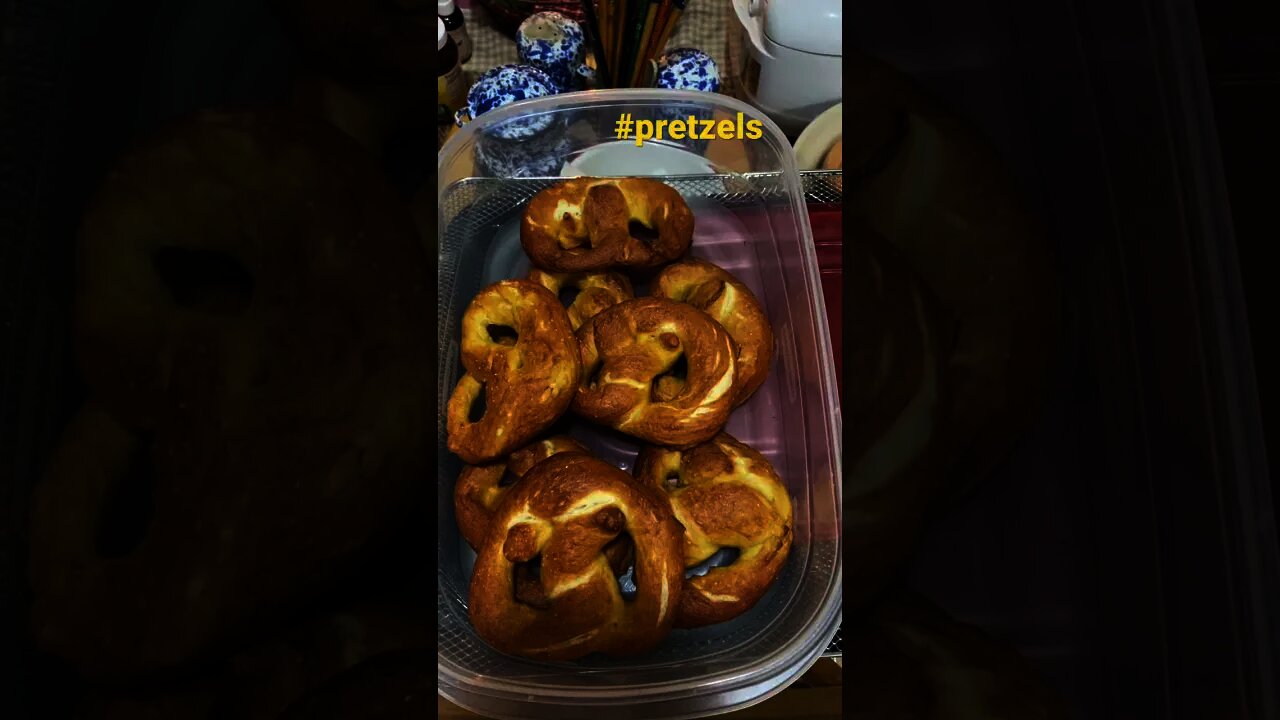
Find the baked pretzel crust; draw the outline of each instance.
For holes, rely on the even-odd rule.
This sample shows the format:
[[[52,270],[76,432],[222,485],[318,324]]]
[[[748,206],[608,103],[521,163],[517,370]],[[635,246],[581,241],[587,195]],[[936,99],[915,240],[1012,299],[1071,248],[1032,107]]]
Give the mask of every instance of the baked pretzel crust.
[[[460,474],[455,487],[455,511],[459,530],[472,548],[479,548],[487,532],[492,515],[502,499],[528,471],[533,465],[557,453],[570,452],[589,453],[586,448],[568,436],[556,435],[530,444],[514,452],[508,458],[484,465],[467,465]],[[514,480],[509,484],[504,484],[504,480]]]
[[[651,269],[677,259],[687,251],[692,241],[694,217],[681,195],[665,183],[647,178],[623,178],[611,179],[586,177],[568,180],[541,191],[528,203],[521,225],[521,244],[534,265],[549,272],[590,272],[621,268]],[[630,223],[637,223],[656,233],[657,237],[651,242],[632,236]]]
[[[500,503],[477,558],[470,588],[470,619],[479,636],[501,652],[543,660],[572,660],[597,651],[616,656],[636,655],[652,649],[669,633],[679,603],[682,580],[680,529],[661,498],[612,465],[585,454],[559,453],[535,465]],[[623,532],[630,535],[636,550],[636,598],[625,602],[602,550]],[[534,578],[522,566],[540,557],[540,575]]]
[[[774,338],[771,326],[761,304],[747,286],[719,266],[701,259],[690,259],[665,267],[655,280],[655,295],[690,304],[704,311],[725,328],[739,348],[734,405],[739,406],[752,396],[768,375],[774,351]]]
[[[585,375],[571,406],[577,414],[652,443],[684,447],[710,439],[724,426],[732,409],[737,349],[729,333],[704,313],[691,306],[663,298],[649,297],[635,299],[610,307],[582,327],[577,333]],[[669,374],[683,356],[688,367],[684,379]]]
[[[579,384],[581,373],[579,354],[567,314],[557,298],[544,288],[526,280],[504,280],[489,286],[476,295],[462,317],[461,358],[465,371],[447,405],[448,448],[471,465],[490,462],[531,441],[565,413]],[[473,423],[468,417],[482,390],[485,394],[485,413]],[[494,336],[494,328],[515,330],[515,339]]]
[[[572,326],[575,331],[584,323],[606,308],[635,297],[630,280],[620,273],[565,273],[553,274],[534,268],[529,274],[528,279],[541,285],[557,296],[564,288],[574,288],[579,291],[573,302],[568,305],[566,309]]]
[[[734,547],[741,551],[737,562],[686,580],[676,618],[676,627],[697,627],[726,621],[753,607],[767,590],[785,563],[792,543],[792,507],[787,488],[763,455],[724,432],[708,442],[684,451],[648,446],[638,455],[634,473],[640,484],[664,492],[674,516],[683,526],[683,558],[685,567],[693,567],[705,561],[721,548]]]

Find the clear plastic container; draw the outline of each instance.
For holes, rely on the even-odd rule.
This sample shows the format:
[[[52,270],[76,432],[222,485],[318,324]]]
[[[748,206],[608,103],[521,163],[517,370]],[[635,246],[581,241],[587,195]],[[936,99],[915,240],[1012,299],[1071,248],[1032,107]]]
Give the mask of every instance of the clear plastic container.
[[[518,229],[524,204],[581,157],[599,163],[602,144],[618,147],[613,127],[623,112],[635,118],[687,117],[761,120],[764,135],[758,140],[645,143],[652,156],[626,151],[616,166],[636,175],[651,156],[658,164],[647,166],[683,194],[697,218],[691,254],[721,264],[744,281],[764,304],[776,335],[775,362],[768,380],[750,401],[734,413],[726,430],[766,455],[790,488],[795,513],[794,542],[787,565],[755,609],[729,622],[696,630],[675,630],[654,652],[628,660],[593,656],[571,663],[534,662],[500,654],[477,637],[466,616],[472,553],[457,531],[451,494],[462,463],[447,451],[443,418],[438,429],[439,606],[439,692],[449,700],[484,715],[501,718],[598,718],[602,712],[626,718],[687,718],[722,713],[758,702],[783,689],[817,660],[841,623],[841,418],[821,283],[800,181],[788,143],[776,126],[749,106],[719,94],[636,89],[575,93],[522,102],[485,114],[453,136],[439,154],[439,402],[443,408],[461,372],[456,338],[461,316],[472,296],[489,282],[527,274],[530,264],[520,247]],[[639,445],[582,421],[574,421],[569,432],[600,456],[629,471]],[[501,138],[514,122],[546,128],[543,136],[523,143],[516,165],[491,161],[493,150],[512,151]],[[549,178],[529,171],[552,168]]]

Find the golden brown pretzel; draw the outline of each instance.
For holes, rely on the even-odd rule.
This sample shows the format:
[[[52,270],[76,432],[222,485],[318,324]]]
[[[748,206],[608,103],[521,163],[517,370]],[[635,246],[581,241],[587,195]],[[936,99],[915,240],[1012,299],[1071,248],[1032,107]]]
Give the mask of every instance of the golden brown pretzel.
[[[620,273],[570,273],[552,274],[535,268],[530,271],[528,279],[540,284],[558,296],[564,288],[572,288],[578,290],[578,294],[566,308],[571,324],[575,331],[584,323],[606,308],[632,298],[634,294],[630,280]]]
[[[480,548],[484,540],[493,512],[510,489],[533,465],[552,455],[564,452],[590,453],[579,443],[566,435],[557,435],[531,444],[514,452],[504,460],[486,465],[470,465],[464,468],[455,487],[455,514],[461,534],[473,549]],[[634,560],[633,545],[623,537],[605,547],[605,554],[614,572],[619,575],[624,573]]]
[[[706,314],[689,305],[662,298],[649,297],[631,300],[611,307],[594,317],[577,332],[585,377],[573,401],[573,410],[581,416],[653,443],[674,446],[689,446],[713,437],[726,423],[732,408],[737,349],[728,333]],[[678,375],[683,366],[684,378]]]
[[[763,455],[723,432],[710,441],[684,451],[648,446],[638,455],[634,473],[639,483],[665,493],[675,518],[683,525],[683,556],[685,568],[696,567],[724,547],[738,548],[741,554],[732,565],[712,569],[703,576],[687,579],[676,618],[676,627],[697,627],[729,620],[756,605],[784,565],[792,543],[792,507],[787,488]]]
[[[521,242],[526,253],[537,267],[552,272],[589,272],[620,268],[653,268],[676,259],[685,253],[691,244],[694,224],[693,214],[678,192],[660,181],[643,178],[573,178],[543,190],[528,203],[521,226]],[[634,236],[633,231],[643,234],[657,233],[652,241]]]
[[[690,259],[665,267],[656,279],[654,295],[690,304],[704,311],[723,326],[738,345],[734,406],[740,406],[759,388],[769,373],[774,347],[772,328],[761,305],[749,288],[720,267],[701,259]]]
[[[504,280],[489,286],[475,296],[463,316],[461,332],[461,358],[465,371],[447,405],[448,448],[470,464],[490,462],[529,442],[566,412],[579,383],[581,368],[576,342],[566,313],[558,299],[543,287],[525,280]],[[479,401],[484,392],[484,412],[477,420],[472,420],[473,405]]]
[[[469,465],[460,473],[455,489],[455,513],[460,532],[472,548],[479,548],[483,542],[493,513],[503,498],[515,484],[533,465],[557,453],[570,452],[588,453],[587,449],[567,435],[557,435],[530,444],[514,452],[507,458],[487,465]]]
[[[580,453],[559,453],[534,466],[500,504],[476,562],[469,593],[471,623],[482,638],[501,652],[547,660],[571,660],[597,651],[616,656],[636,655],[654,648],[670,630],[680,599],[683,566],[680,555],[680,528],[661,499],[610,464]],[[601,550],[625,532],[636,546],[636,597],[626,602]]]

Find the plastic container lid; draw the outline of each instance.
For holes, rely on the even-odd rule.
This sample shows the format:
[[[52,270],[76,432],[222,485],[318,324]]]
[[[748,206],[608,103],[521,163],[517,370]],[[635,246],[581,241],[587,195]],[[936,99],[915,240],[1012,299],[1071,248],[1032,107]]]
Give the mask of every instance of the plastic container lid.
[[[784,135],[761,111],[729,97],[713,93],[650,89],[620,89],[553,95],[509,104],[481,115],[452,136],[438,154],[439,258],[438,372],[439,402],[444,406],[461,372],[456,343],[461,315],[477,290],[500,279],[525,276],[530,266],[518,239],[523,208],[536,192],[557,182],[561,167],[598,166],[600,154],[618,147],[620,125],[688,117],[760,123],[760,139],[647,140],[646,149],[662,147],[701,162],[669,163],[661,179],[682,193],[696,217],[691,254],[724,266],[755,292],[775,331],[776,353],[770,375],[757,393],[732,416],[725,431],[764,454],[787,484],[794,505],[793,545],[785,567],[757,606],[732,621],[694,630],[674,630],[652,653],[632,658],[587,657],[571,663],[544,663],[503,655],[482,642],[466,619],[473,553],[458,534],[451,496],[462,462],[448,452],[443,422],[438,429],[438,689],[450,701],[486,717],[569,720],[595,720],[607,714],[636,719],[705,717],[752,705],[784,689],[818,659],[840,625],[842,596],[840,408],[820,273],[794,156]],[[600,457],[629,472],[640,444],[576,420],[567,431]],[[543,132],[515,143],[502,139],[507,125],[547,119]],[[637,172],[621,163],[612,172]]]
[[[438,50],[442,50],[447,44],[448,36],[446,28],[442,19],[438,18]]]

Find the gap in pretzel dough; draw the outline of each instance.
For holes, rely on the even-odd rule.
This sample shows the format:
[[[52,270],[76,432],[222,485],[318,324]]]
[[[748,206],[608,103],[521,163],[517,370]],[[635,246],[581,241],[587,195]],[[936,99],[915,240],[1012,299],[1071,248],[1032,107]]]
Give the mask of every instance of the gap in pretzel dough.
[[[575,302],[581,290],[575,284],[566,284],[559,290],[559,298],[564,307],[568,308]]]
[[[515,563],[512,569],[514,598],[516,602],[540,609],[546,609],[550,607],[550,603],[542,586],[540,573],[542,556],[539,554],[527,562]]]
[[[637,220],[630,220],[628,223],[628,234],[632,237],[648,244],[654,244],[659,238],[659,234],[656,230]]]
[[[151,454],[150,440],[138,444],[130,458],[127,471],[112,481],[103,500],[96,524],[93,547],[100,558],[108,559],[125,557],[139,547],[144,539],[153,517],[154,503],[155,470]]]
[[[666,371],[654,377],[651,383],[651,401],[656,402],[668,402],[677,396],[686,384],[688,372],[688,363],[686,355],[682,352]]]
[[[253,297],[255,284],[253,276],[241,261],[229,254],[213,250],[171,246],[163,246],[154,251],[150,257],[153,269],[175,304],[187,311],[215,315],[238,316],[247,309]]]
[[[704,576],[714,568],[727,567],[735,563],[741,555],[740,549],[735,547],[722,547],[701,563],[685,570],[685,579]]]
[[[486,402],[487,389],[485,383],[481,382],[481,387],[470,407],[468,417],[468,422],[473,423],[479,422],[484,416],[487,411],[487,400]]]
[[[518,332],[510,326],[501,324],[488,324],[486,328],[490,339],[493,343],[505,346],[514,346],[518,340]]]

